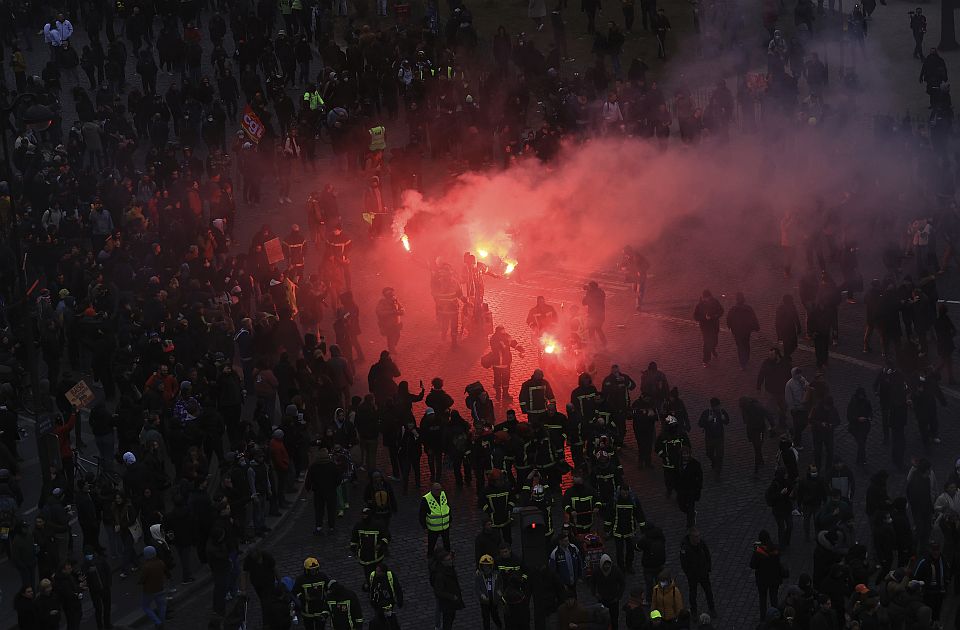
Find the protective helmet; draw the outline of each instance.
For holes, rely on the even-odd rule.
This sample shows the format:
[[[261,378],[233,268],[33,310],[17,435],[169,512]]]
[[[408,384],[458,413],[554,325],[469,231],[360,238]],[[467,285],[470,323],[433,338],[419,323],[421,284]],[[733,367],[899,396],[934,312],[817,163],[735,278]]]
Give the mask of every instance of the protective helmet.
[[[673,415],[670,415],[666,416],[665,421],[666,425],[670,426],[674,426],[678,423],[678,419],[674,416]]]
[[[313,557],[309,557],[305,559],[303,565],[305,570],[309,571],[319,569],[320,565],[318,560]]]
[[[491,555],[487,554],[480,557],[479,564],[482,565],[493,565],[494,561]]]
[[[545,490],[542,484],[538,484],[532,487],[532,496],[535,501],[540,501],[544,499],[545,494]]]
[[[11,477],[11,473],[9,469],[3,468],[4,469],[0,469],[0,481],[9,481],[10,477]]]

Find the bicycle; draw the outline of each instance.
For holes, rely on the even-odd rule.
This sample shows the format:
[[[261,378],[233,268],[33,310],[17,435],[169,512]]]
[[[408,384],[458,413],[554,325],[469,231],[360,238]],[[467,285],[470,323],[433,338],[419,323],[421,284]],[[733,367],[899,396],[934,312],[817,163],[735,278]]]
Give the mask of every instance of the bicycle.
[[[73,460],[76,479],[85,479],[92,471],[94,480],[97,485],[101,485],[105,481],[109,482],[113,487],[118,488],[121,484],[121,479],[120,475],[104,466],[102,458],[98,456],[93,460],[82,457],[77,449],[73,449]]]

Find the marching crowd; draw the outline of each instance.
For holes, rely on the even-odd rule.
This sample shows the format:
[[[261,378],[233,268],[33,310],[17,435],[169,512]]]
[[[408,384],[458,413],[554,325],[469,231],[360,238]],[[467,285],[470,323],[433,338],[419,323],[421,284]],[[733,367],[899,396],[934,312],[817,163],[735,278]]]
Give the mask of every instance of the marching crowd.
[[[813,229],[787,217],[782,226],[786,276],[801,243],[808,262],[798,296],[806,322],[788,295],[776,315],[777,346],[760,366],[755,394],[689,414],[679,392],[652,361],[637,382],[615,365],[606,377],[584,372],[567,399],[539,369],[521,384],[513,412],[509,369],[518,345],[486,312],[477,260],[434,269],[431,286],[444,336],[456,344],[468,314],[489,338],[494,395],[472,383],[460,405],[436,377],[428,390],[411,388],[393,359],[405,312],[393,289],[384,287],[375,315],[387,348],[369,368],[366,395],[355,366],[364,361],[351,274],[353,247],[333,183],[308,195],[305,225],[277,235],[268,222],[241,248],[237,216],[261,207],[294,203],[295,184],[329,154],[342,177],[372,175],[362,203],[372,237],[384,234],[402,191],[421,187],[424,174],[448,156],[473,169],[529,158],[551,161],[566,142],[604,134],[654,138],[665,149],[673,127],[684,144],[726,141],[741,108],[767,97],[798,121],[842,120],[824,102],[826,66],[771,27],[764,81],[740,71],[735,91],[720,79],[703,104],[680,82],[665,94],[640,56],[621,69],[624,35],[618,22],[595,26],[600,3],[582,2],[595,62],[584,74],[567,73],[566,2],[549,12],[553,44],[546,53],[525,33],[477,33],[469,6],[428,2],[419,21],[408,24],[409,4],[288,1],[118,2],[50,5],[15,2],[0,6],[0,46],[14,79],[1,72],[11,159],[0,188],[2,331],[0,338],[0,530],[21,585],[12,603],[22,629],[79,628],[89,600],[98,630],[113,627],[115,579],[137,579],[148,623],[162,628],[174,583],[191,584],[203,565],[212,577],[211,627],[239,627],[250,589],[259,600],[263,628],[288,629],[295,621],[313,629],[400,628],[404,575],[389,565],[390,523],[409,489],[417,492],[438,628],[450,629],[473,592],[484,628],[578,628],[712,628],[757,616],[756,611],[726,611],[712,594],[712,551],[697,527],[703,472],[687,433],[702,430],[711,471],[721,476],[730,418],[742,417],[761,473],[764,436],[779,435],[776,472],[764,496],[777,525],[776,537],[760,530],[751,559],[763,628],[933,628],[960,564],[958,470],[939,485],[928,461],[905,462],[904,430],[912,416],[924,442],[939,443],[940,376],[952,383],[953,323],[937,297],[937,276],[951,262],[931,234],[952,240],[949,222],[919,221],[906,246],[885,257],[886,276],[863,288],[854,243],[833,241],[829,213],[818,215]],[[865,514],[853,510],[856,475],[833,454],[834,432],[843,422],[824,370],[807,379],[790,357],[805,334],[817,348],[817,368],[827,367],[843,297],[854,303],[862,291],[867,315],[864,352],[878,332],[886,366],[872,384],[893,466],[909,471],[906,496],[889,496],[883,469],[871,476]],[[262,546],[246,545],[270,534],[267,517],[281,514],[300,481],[312,496],[316,536],[332,535],[360,493],[359,520],[349,533],[359,575],[327,575],[323,555],[304,558],[302,574],[290,578]],[[26,521],[17,423],[30,371],[40,373],[35,407],[49,391],[56,449],[43,474],[35,518]],[[704,335],[703,364],[715,361],[718,330],[724,321],[737,340],[741,368],[750,365],[750,337],[761,325],[742,295],[727,314],[706,291],[693,314]],[[675,497],[687,529],[665,532],[625,479],[621,460],[635,455],[641,469],[661,465],[666,495]],[[474,486],[483,524],[467,567],[451,553],[450,529],[461,526],[447,499],[443,477],[451,467],[456,487]],[[604,291],[587,286],[577,344],[603,344]],[[814,571],[790,580],[784,560],[798,516],[814,547]],[[845,410],[861,466],[874,412],[870,395],[860,389]],[[741,30],[718,19],[722,3],[700,3],[704,33],[721,49],[736,41]],[[658,57],[666,59],[671,23],[652,0],[639,3],[643,27],[656,33]],[[629,249],[623,255],[642,307],[647,263]],[[542,300],[527,320],[540,333],[557,329],[556,313]],[[928,85],[940,90],[947,69],[929,56],[923,66]],[[71,390],[85,378],[102,393],[92,405],[76,401]],[[530,2],[529,16],[539,32],[548,14],[542,2]],[[869,522],[869,543],[853,536],[856,519]],[[809,466],[801,465],[805,429],[813,436]],[[313,245],[323,254],[315,273],[303,253]],[[633,29],[634,3],[624,1],[624,31]],[[935,133],[932,146],[913,146],[924,157],[945,146]],[[423,454],[431,477],[428,491],[420,481]],[[916,275],[902,271],[905,253],[916,261]],[[335,340],[320,335],[319,322],[330,321]],[[94,451],[100,460],[94,471],[80,461]],[[391,9],[397,25],[373,27]],[[798,99],[801,76],[813,98]],[[940,97],[935,114],[949,112],[949,102]],[[679,547],[679,571],[667,549]],[[952,192],[941,176],[936,190]]]

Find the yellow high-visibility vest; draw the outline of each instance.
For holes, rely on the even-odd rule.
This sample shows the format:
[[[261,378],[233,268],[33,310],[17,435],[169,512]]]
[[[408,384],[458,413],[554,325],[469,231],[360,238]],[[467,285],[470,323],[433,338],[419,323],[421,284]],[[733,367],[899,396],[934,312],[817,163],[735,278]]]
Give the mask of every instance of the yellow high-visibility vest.
[[[369,133],[371,138],[369,148],[370,151],[382,151],[386,149],[385,134],[385,127],[381,125],[369,129]]]
[[[422,497],[427,503],[429,511],[426,517],[426,523],[428,531],[443,531],[449,529],[450,525],[450,510],[445,492],[441,491],[439,502],[430,491]]]

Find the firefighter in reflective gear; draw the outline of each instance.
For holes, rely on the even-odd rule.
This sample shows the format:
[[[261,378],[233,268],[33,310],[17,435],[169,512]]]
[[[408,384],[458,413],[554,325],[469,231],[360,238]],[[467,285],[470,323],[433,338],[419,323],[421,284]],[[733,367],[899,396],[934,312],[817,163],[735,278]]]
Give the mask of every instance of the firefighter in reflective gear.
[[[461,274],[461,282],[464,288],[464,293],[472,306],[473,316],[476,321],[480,321],[483,315],[482,306],[485,293],[485,284],[484,275],[491,275],[486,264],[478,261],[474,255],[466,251],[463,256],[463,266]]]
[[[366,581],[373,566],[382,561],[387,553],[390,540],[390,534],[386,526],[380,521],[373,517],[373,510],[369,507],[363,507],[361,514],[361,520],[353,528],[350,545],[351,553],[356,556],[360,564],[363,580],[363,588],[366,589],[367,585]]]
[[[504,628],[508,630],[528,630],[530,626],[530,587],[527,575],[519,571],[510,571],[499,574],[500,589],[499,587],[500,602],[503,619]]]
[[[623,468],[616,453],[605,450],[601,450],[596,453],[596,460],[591,466],[591,481],[596,493],[598,502],[602,505],[601,510],[605,526],[609,528],[612,524],[613,512],[613,505],[615,501],[617,489],[623,482]]]
[[[553,469],[548,476],[550,484],[554,487],[559,487],[559,478],[569,470],[569,465],[566,460],[565,447],[568,438],[569,420],[566,416],[557,411],[556,402],[548,403],[547,412],[543,418],[544,428],[547,435],[547,441],[552,454]]]
[[[551,305],[547,304],[543,296],[536,297],[536,305],[528,311],[526,322],[531,332],[531,338],[532,342],[538,350],[538,357],[542,351],[543,345],[540,340],[544,334],[550,334],[554,333],[557,327],[559,319],[556,309]]]
[[[536,507],[540,510],[543,517],[545,530],[544,537],[548,540],[552,538],[554,531],[554,525],[552,516],[553,510],[553,499],[549,491],[549,487],[540,483],[540,477],[538,471],[531,472],[531,478],[524,487],[524,505]]]
[[[380,237],[389,235],[392,223],[392,215],[378,176],[370,177],[368,188],[364,191],[363,200],[363,217],[370,225],[369,233],[371,237]]]
[[[639,500],[626,483],[622,483],[619,487],[613,509],[612,534],[615,540],[617,561],[618,567],[628,573],[633,573],[633,567],[635,544],[634,539],[638,528],[642,528],[645,524],[645,516]]]
[[[282,243],[285,255],[288,263],[287,274],[295,278],[299,277],[302,273],[304,266],[304,251],[305,239],[298,224],[292,224],[290,233],[283,239]]]
[[[514,447],[512,443],[512,436],[507,431],[497,430],[494,435],[490,457],[491,472],[498,471],[501,475],[505,476],[507,485],[512,485],[512,468],[515,462],[516,458],[512,451]]]
[[[677,471],[681,461],[681,454],[684,446],[690,447],[690,440],[675,416],[669,415],[664,419],[664,427],[655,444],[655,451],[661,459],[663,466],[664,480],[667,496],[670,497],[676,485]]]
[[[346,289],[351,288],[350,271],[350,254],[352,247],[352,241],[344,232],[341,225],[336,225],[326,240],[326,259],[331,268],[340,275],[339,283],[331,283],[341,285]],[[334,296],[340,293],[335,291]]]
[[[528,421],[533,422],[546,413],[547,405],[555,400],[552,388],[545,378],[542,370],[536,369],[530,378],[522,384],[519,399],[521,411],[528,416]]]
[[[586,456],[588,460],[593,459],[597,451],[601,449],[601,444],[606,448],[612,450],[616,448],[620,445],[619,438],[619,432],[611,414],[605,410],[600,409],[596,411],[593,419],[586,428],[587,436],[587,447]]]
[[[534,428],[531,440],[532,446],[531,451],[533,455],[532,464],[540,470],[542,476],[556,487],[559,487],[559,476],[557,473],[556,454],[551,444],[549,434],[543,425]]]
[[[396,617],[396,609],[403,607],[403,591],[399,580],[384,562],[379,562],[368,576],[367,585],[374,611],[375,618],[370,624],[370,629],[393,630],[399,630],[399,624]]]
[[[451,513],[446,494],[439,483],[433,483],[431,491],[422,496],[419,512],[419,519],[422,527],[427,530],[428,538],[427,556],[432,558],[438,538],[442,540],[445,549],[449,551],[451,547],[449,534],[451,523]]]
[[[611,373],[603,380],[600,393],[605,409],[610,412],[615,419],[618,429],[621,433],[621,442],[626,428],[625,422],[631,402],[630,392],[638,387],[636,382],[628,375],[621,372],[619,366],[615,364],[611,366]]]
[[[431,292],[435,303],[437,319],[440,326],[441,340],[445,341],[449,335],[453,349],[457,347],[460,328],[459,321],[461,303],[465,300],[460,287],[449,265],[441,265],[437,271],[432,281]]]
[[[600,402],[600,395],[593,383],[593,379],[588,373],[584,372],[577,378],[577,387],[570,394],[570,403],[567,407],[567,412],[570,417],[571,430],[569,431],[570,453],[573,457],[573,465],[578,468],[583,465],[583,458],[584,440],[588,425],[593,419],[597,412],[597,407]]]
[[[516,476],[510,479],[512,488],[519,489],[536,464],[537,454],[537,446],[534,429],[529,423],[518,424],[515,432],[511,437],[510,443],[513,456],[512,463],[516,471]]]
[[[486,428],[475,436],[472,448],[471,456],[473,461],[475,477],[477,481],[477,494],[483,492],[486,480],[486,475],[492,468],[492,455],[494,435],[492,428]]]
[[[391,287],[385,287],[382,291],[382,296],[375,309],[379,331],[386,339],[388,351],[392,353],[396,350],[402,328],[402,323],[401,319],[404,314],[404,308],[396,297],[395,290]]]
[[[496,562],[496,569],[498,576],[498,582],[496,589],[498,596],[501,592],[504,578],[510,575],[519,575],[526,579],[526,575],[523,570],[520,559],[513,552],[510,546],[507,542],[502,542],[499,547]]]
[[[592,488],[585,484],[582,472],[576,471],[574,475],[572,484],[563,495],[564,509],[568,520],[573,526],[575,532],[579,535],[589,533],[593,527],[594,513],[599,510],[600,505]]]
[[[522,357],[522,349],[518,344],[505,330],[504,326],[498,325],[488,341],[491,350],[495,395],[496,400],[508,401],[512,399],[509,393],[512,359],[512,350],[516,348]]]
[[[478,507],[490,517],[493,527],[500,530],[504,540],[508,543],[512,543],[512,529],[514,501],[510,490],[499,471],[494,470],[490,473],[488,484],[483,493],[478,496]]]
[[[325,626],[326,604],[326,594],[328,579],[326,575],[320,571],[319,561],[313,557],[307,557],[303,563],[304,571],[302,575],[297,578],[292,591],[292,595],[297,598],[300,615],[307,630],[320,630]]]
[[[330,580],[327,588],[326,603],[326,610],[332,630],[361,630],[364,622],[361,604],[356,594],[336,580]]]

